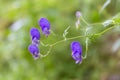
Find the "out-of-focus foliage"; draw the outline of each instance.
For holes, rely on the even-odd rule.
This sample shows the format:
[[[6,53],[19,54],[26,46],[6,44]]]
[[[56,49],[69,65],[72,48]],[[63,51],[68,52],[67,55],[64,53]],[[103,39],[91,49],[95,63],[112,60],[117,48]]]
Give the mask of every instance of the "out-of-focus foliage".
[[[89,49],[87,58],[80,65],[76,65],[74,61],[71,57],[70,44],[72,40],[66,41],[57,45],[54,46],[51,52],[47,57],[38,59],[39,60],[34,60],[31,55],[28,51],[28,46],[31,42],[31,37],[30,39],[29,31],[31,27],[35,27],[39,29],[41,31],[39,26],[38,25],[38,20],[42,17],[46,17],[51,23],[51,27],[54,34],[52,33],[47,39],[41,32],[41,41],[46,44],[51,43],[53,43],[59,40],[63,39],[62,35],[65,29],[69,26],[71,27],[68,31],[67,37],[71,37],[75,36],[82,35],[84,31],[82,31],[76,30],[75,25],[76,18],[75,16],[75,12],[79,10],[82,14],[85,19],[89,23],[96,23],[101,22],[101,23],[107,20],[112,19],[116,15],[118,15],[118,18],[114,18],[116,22],[120,22],[120,15],[118,14],[120,11],[120,0],[110,0],[111,2],[105,8],[101,13],[99,13],[103,5],[106,1],[107,0],[0,0],[0,80],[120,80],[120,39],[120,29],[119,25],[110,31],[101,36],[89,44]],[[92,33],[97,32],[105,28],[103,26],[99,25],[95,24],[97,25],[92,26]],[[85,43],[83,38],[75,39],[75,40],[80,41],[83,47],[83,54],[84,56],[85,48]],[[39,47],[42,54],[45,54],[48,48],[41,45]],[[79,28],[85,28],[84,24]],[[115,23],[118,24],[120,23]]]

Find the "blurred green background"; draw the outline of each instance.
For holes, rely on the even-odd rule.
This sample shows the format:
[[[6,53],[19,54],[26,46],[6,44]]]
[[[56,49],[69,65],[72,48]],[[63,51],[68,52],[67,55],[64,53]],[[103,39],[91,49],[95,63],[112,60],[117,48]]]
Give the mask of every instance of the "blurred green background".
[[[47,57],[38,59],[39,60],[34,60],[32,56],[28,51],[28,45],[31,44],[31,39],[29,33],[29,31],[31,27],[35,27],[39,29],[41,31],[38,24],[38,20],[42,17],[44,17],[48,19],[51,23],[51,28],[54,33],[55,34],[52,33],[47,39],[41,32],[41,41],[45,43],[45,44],[52,43],[53,43],[59,40],[63,39],[62,35],[65,29],[69,26],[71,26],[69,33],[66,37],[71,37],[81,35],[83,31],[76,30],[75,25],[76,20],[75,13],[77,11],[81,11],[81,12],[85,19],[89,23],[103,22],[104,21],[109,19],[113,17],[120,12],[120,0],[109,0],[111,1],[109,5],[99,14],[100,11],[106,1],[107,0],[0,0],[0,80],[120,80],[120,29],[118,28],[113,29],[89,44],[89,48],[88,55],[87,59],[83,60],[82,64],[78,65],[74,61],[71,56],[70,44],[72,40],[64,42],[54,46],[51,52]],[[83,47],[83,54],[84,56],[85,48],[85,43],[83,38],[75,39],[75,40],[80,41]],[[42,54],[45,54],[48,48],[40,45],[39,47]],[[93,32],[97,30],[98,25],[95,25],[94,28]],[[82,26],[83,28],[86,26]]]

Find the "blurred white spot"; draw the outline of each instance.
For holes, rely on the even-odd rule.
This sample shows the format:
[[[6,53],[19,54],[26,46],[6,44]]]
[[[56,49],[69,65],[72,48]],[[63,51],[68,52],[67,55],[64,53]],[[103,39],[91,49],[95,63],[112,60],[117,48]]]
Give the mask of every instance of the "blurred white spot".
[[[106,1],[103,5],[99,13],[102,13],[105,8],[110,4],[111,0],[106,0]]]
[[[86,30],[87,33],[91,28],[92,27],[87,27]]]
[[[10,28],[12,31],[16,31],[20,29],[20,28],[24,26],[28,23],[28,19],[20,19],[18,20],[11,25]]]
[[[120,39],[116,40],[116,41],[113,46],[112,49],[113,52],[116,52],[120,47]]]
[[[104,27],[106,27],[112,23],[113,23],[113,20],[108,20],[102,23]]]

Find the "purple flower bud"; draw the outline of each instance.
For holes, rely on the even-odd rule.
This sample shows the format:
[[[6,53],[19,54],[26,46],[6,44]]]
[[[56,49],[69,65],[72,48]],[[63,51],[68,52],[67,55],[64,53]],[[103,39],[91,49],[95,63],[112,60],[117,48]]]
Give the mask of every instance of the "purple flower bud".
[[[78,11],[76,13],[76,18],[80,18],[81,17],[81,13],[82,12]]]
[[[40,55],[38,47],[36,45],[30,44],[32,45],[29,45],[28,49],[31,54],[33,55],[34,59],[38,59]]]
[[[79,42],[75,41],[71,43],[72,56],[72,58],[76,61],[76,65],[77,64],[82,62],[82,48]]]
[[[76,25],[76,29],[78,29],[80,24],[80,20],[78,19],[75,24]]]
[[[81,16],[82,15],[81,12],[77,11],[75,15],[76,15],[77,20],[75,24],[76,25],[76,29],[78,29],[80,24],[80,20],[79,19]]]
[[[50,33],[50,22],[45,18],[41,18],[39,21],[39,26],[41,27],[43,34],[45,34],[47,37]]]
[[[31,28],[30,33],[32,39],[32,43],[38,46],[40,38],[40,33],[38,29],[36,28]]]

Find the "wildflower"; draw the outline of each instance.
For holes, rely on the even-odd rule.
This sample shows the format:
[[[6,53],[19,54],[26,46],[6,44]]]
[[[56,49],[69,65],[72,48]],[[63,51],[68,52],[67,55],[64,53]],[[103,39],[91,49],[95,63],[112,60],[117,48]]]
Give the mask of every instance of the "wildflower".
[[[80,22],[79,18],[81,17],[81,14],[78,10],[75,15],[76,15],[77,20],[75,24],[76,25],[76,29],[78,29],[80,24]]]
[[[41,27],[43,34],[45,34],[47,37],[50,33],[50,22],[45,18],[41,18],[39,21],[39,26]]]
[[[76,29],[78,29],[80,24],[80,22],[79,18],[81,17],[81,14],[78,10],[75,15],[76,15],[77,20],[75,24],[76,25]]]
[[[76,29],[80,28],[79,27],[80,22],[79,19],[78,19],[75,24],[76,25]]]
[[[38,46],[40,38],[40,33],[38,29],[36,28],[31,28],[30,33],[32,40],[32,44],[36,44],[34,45]]]
[[[38,59],[40,55],[40,53],[38,47],[36,45],[30,44],[32,45],[29,45],[28,49],[30,53],[31,53],[34,58],[34,59]]]
[[[71,43],[72,56],[72,58],[76,61],[76,65],[77,64],[82,62],[82,48],[79,42],[75,41]]]
[[[80,13],[82,12],[77,11],[76,14],[76,18],[80,18],[82,14]]]

